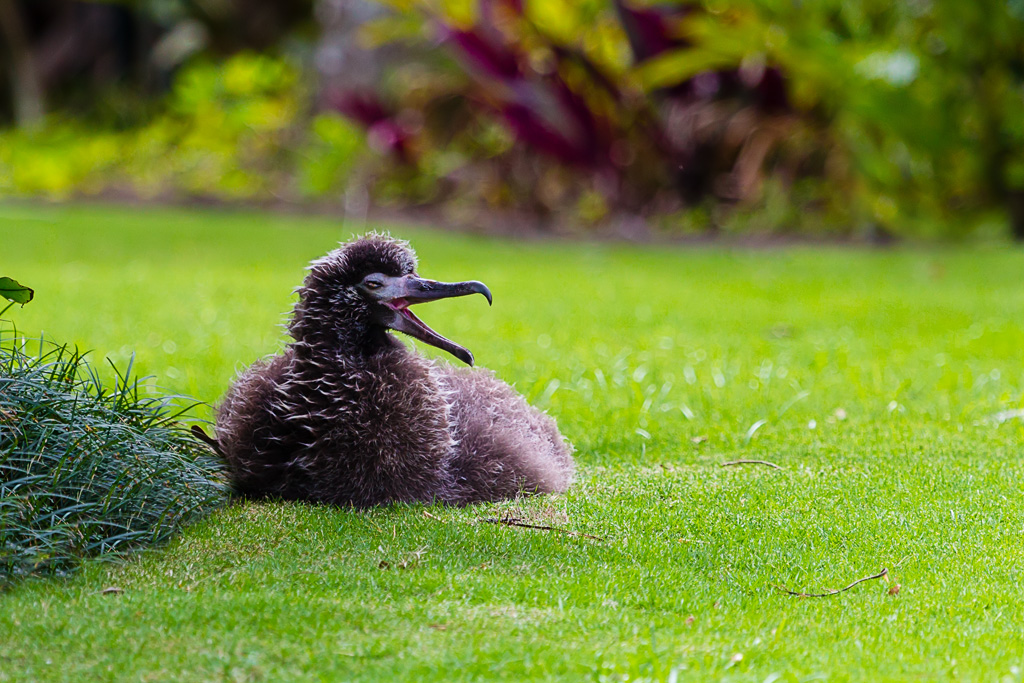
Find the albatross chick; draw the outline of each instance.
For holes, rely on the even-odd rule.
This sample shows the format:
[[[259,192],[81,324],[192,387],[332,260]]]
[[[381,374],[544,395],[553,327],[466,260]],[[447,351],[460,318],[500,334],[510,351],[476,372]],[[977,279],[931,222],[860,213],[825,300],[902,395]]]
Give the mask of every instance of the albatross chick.
[[[434,332],[409,309],[413,305],[444,298],[480,294],[492,301],[488,288],[478,281],[446,283],[422,279],[416,273],[416,257],[406,242],[374,234],[350,242],[311,263],[287,330],[293,339],[281,354],[256,363],[238,377],[218,409],[215,444],[226,459],[237,491],[248,496],[306,500],[361,507],[397,502],[426,501],[458,505],[511,498],[523,493],[562,492],[569,486],[573,471],[572,450],[549,417],[526,403],[523,397],[487,370],[454,367],[428,359],[408,348],[389,331],[399,331],[441,349],[472,367],[474,357],[468,350]]]

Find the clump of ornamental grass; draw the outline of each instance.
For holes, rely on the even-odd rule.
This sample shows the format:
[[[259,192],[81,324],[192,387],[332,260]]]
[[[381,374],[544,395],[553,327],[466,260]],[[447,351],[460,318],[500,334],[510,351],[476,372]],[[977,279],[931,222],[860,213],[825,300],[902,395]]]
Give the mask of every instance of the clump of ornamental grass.
[[[66,575],[85,557],[124,553],[163,542],[183,527],[226,503],[230,492],[219,459],[190,436],[181,422],[186,411],[175,398],[142,396],[138,379],[131,377],[131,365],[111,382],[103,382],[94,367],[80,351],[38,340],[30,343],[10,331],[0,331],[0,588],[25,575]]]

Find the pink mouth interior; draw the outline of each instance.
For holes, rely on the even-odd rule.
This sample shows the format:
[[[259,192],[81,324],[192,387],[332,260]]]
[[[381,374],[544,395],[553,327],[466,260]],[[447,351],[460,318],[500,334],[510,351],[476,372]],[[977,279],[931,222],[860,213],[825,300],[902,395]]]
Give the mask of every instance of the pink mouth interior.
[[[433,333],[433,331],[414,314],[408,307],[413,303],[404,298],[397,298],[386,302],[387,306],[398,312],[404,317],[419,326]]]
[[[472,354],[465,349],[445,338],[437,333],[419,319],[408,307],[422,301],[414,298],[410,300],[404,296],[383,302],[390,308],[399,314],[406,322],[407,327],[402,326],[393,328],[417,338],[424,342],[451,353],[470,365],[473,364]]]

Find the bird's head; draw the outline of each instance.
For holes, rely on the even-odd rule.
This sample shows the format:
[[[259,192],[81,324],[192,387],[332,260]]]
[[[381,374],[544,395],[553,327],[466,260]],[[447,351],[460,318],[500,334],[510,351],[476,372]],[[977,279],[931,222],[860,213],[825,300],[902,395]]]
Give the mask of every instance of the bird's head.
[[[368,353],[391,345],[387,330],[397,330],[446,351],[469,365],[473,365],[473,355],[465,348],[439,335],[409,310],[412,305],[440,299],[480,293],[491,303],[491,293],[483,283],[475,281],[447,283],[424,279],[416,275],[416,256],[406,242],[379,235],[369,235],[349,242],[312,263],[303,285],[298,289],[299,299],[289,330],[295,339],[309,343],[340,343]]]

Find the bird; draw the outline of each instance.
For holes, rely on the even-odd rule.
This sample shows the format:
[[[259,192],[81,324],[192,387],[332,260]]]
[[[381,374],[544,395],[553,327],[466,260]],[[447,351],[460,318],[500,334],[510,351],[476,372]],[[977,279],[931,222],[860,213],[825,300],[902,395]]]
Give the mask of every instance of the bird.
[[[349,241],[310,264],[286,329],[291,338],[281,353],[255,363],[236,378],[217,409],[213,447],[223,456],[236,491],[244,497],[298,500],[361,508],[397,503],[439,503],[455,506],[566,491],[574,475],[573,449],[550,416],[529,405],[523,397],[489,370],[474,368],[473,353],[433,331],[409,307],[445,298],[481,294],[492,304],[491,291],[479,281],[447,283],[422,278],[416,273],[417,258],[409,243],[383,234],[372,233]],[[444,351],[470,367],[457,367],[424,357],[393,334],[398,331]]]

